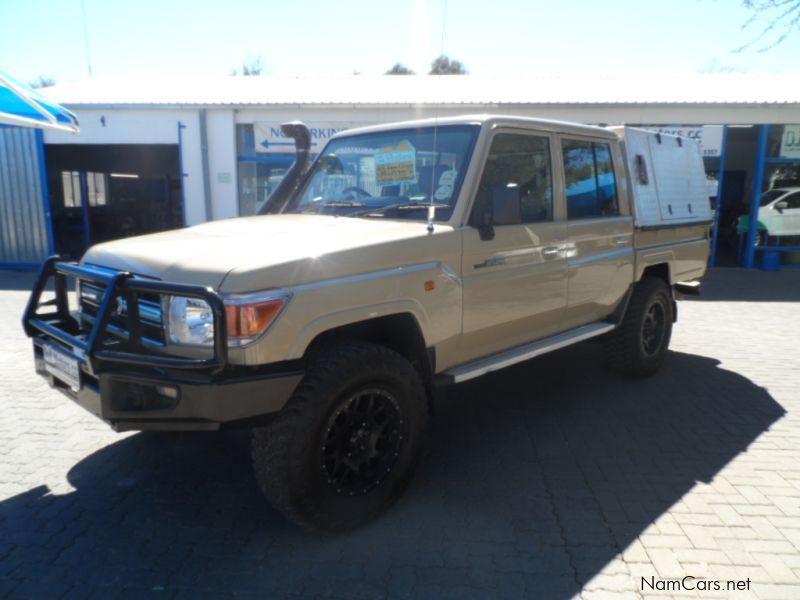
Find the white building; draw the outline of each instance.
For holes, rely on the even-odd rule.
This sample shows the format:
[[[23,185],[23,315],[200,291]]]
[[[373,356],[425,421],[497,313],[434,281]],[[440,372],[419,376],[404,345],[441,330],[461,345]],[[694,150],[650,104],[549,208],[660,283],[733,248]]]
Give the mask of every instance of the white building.
[[[800,184],[800,145],[800,103],[800,77],[781,75],[717,74],[679,77],[575,78],[491,78],[467,76],[397,76],[299,79],[258,77],[234,77],[200,80],[89,82],[57,86],[42,91],[78,114],[82,132],[77,136],[47,131],[36,142],[44,145],[39,169],[48,174],[42,188],[41,218],[31,218],[12,244],[0,244],[0,266],[24,266],[51,252],[77,256],[91,242],[254,213],[292,162],[293,143],[280,137],[279,124],[300,119],[310,126],[317,152],[335,131],[362,125],[427,117],[489,112],[602,124],[631,124],[666,128],[686,136],[702,138],[711,196],[716,196],[716,180],[723,176],[719,209],[720,252],[736,255],[736,248],[725,246],[736,239],[735,222],[762,192],[776,182]],[[751,265],[757,258],[757,250],[740,258]]]

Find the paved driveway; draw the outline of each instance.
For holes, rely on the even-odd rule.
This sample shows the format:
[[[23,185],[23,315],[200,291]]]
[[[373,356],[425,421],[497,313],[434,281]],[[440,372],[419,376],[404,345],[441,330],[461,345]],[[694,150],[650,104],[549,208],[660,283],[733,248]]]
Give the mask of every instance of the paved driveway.
[[[450,389],[439,402],[426,459],[408,492],[391,512],[373,524],[346,536],[322,537],[300,532],[262,502],[248,466],[247,440],[244,434],[116,434],[49,388],[34,375],[30,350],[18,323],[29,278],[0,272],[0,411],[0,598],[202,597],[471,598],[667,597],[800,598],[800,270],[771,274],[720,269],[709,274],[704,299],[680,303],[680,319],[665,369],[645,382],[615,379],[600,367],[601,347],[589,342]],[[679,590],[675,578],[692,587],[719,582],[722,590]],[[727,591],[728,580],[745,590]]]

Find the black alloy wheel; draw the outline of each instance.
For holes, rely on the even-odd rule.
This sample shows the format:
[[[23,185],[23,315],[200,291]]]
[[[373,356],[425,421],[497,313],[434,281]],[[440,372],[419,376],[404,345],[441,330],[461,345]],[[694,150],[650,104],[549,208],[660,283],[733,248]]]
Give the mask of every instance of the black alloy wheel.
[[[666,328],[666,310],[661,297],[654,300],[646,310],[642,324],[642,331],[641,335],[642,347],[644,353],[649,356],[655,356],[661,348]]]
[[[659,277],[646,276],[635,285],[622,322],[606,338],[606,361],[612,369],[624,375],[635,377],[644,377],[652,375],[660,368],[668,349],[674,318],[674,301],[669,284]]]
[[[428,425],[428,398],[419,373],[406,358],[391,349],[372,343],[354,340],[332,344],[313,350],[308,358],[305,375],[285,407],[267,425],[253,429],[252,454],[255,476],[267,500],[281,513],[306,529],[332,532],[352,529],[377,517],[398,499],[410,480],[420,456]]]
[[[403,442],[402,429],[403,422],[398,403],[388,391],[377,388],[368,388],[353,394],[340,405],[329,419],[321,450],[323,470],[327,481],[339,494],[351,496],[365,494],[381,484],[397,462]]]

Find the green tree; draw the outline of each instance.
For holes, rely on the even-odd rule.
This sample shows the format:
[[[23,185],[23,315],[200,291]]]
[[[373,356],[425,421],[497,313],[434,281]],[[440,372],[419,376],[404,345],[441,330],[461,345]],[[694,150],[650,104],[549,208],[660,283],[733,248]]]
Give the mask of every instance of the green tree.
[[[242,63],[241,74],[235,68],[231,74],[235,76],[241,75],[244,76],[258,76],[262,74],[264,70],[263,61],[262,57],[260,55],[254,58],[248,58]]]
[[[443,54],[435,59],[431,64],[430,75],[444,75],[455,74],[460,75],[468,73],[465,67],[460,61],[455,60],[451,60],[448,56]]]
[[[29,82],[30,87],[36,89],[40,88],[53,86],[56,82],[53,78],[42,75],[39,75],[37,79]]]
[[[755,45],[760,45],[759,52],[764,52],[780,44],[791,35],[800,29],[800,0],[743,0],[742,5],[752,13],[742,26],[742,30],[751,30],[760,28],[754,38],[735,51],[740,52]]]
[[[390,69],[385,72],[386,75],[413,75],[414,71],[411,69],[400,63],[395,63]]]

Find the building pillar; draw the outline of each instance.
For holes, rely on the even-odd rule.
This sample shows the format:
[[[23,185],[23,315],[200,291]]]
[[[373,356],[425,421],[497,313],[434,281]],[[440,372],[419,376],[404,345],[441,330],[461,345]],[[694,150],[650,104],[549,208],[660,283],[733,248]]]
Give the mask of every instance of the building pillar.
[[[724,173],[727,151],[728,129],[727,125],[723,125],[722,141],[720,153],[719,164],[718,185],[716,199],[716,206],[713,225],[713,236],[711,244],[711,254],[709,262],[709,266],[714,267],[716,264],[716,260],[719,232],[720,216],[723,205]]]
[[[750,210],[749,226],[745,242],[746,244],[745,267],[749,269],[753,268],[755,260],[755,247],[754,247],[758,225],[758,214],[760,206],[760,198],[762,191],[763,181],[766,159],[768,135],[768,125],[759,125],[758,141],[756,163]]]

